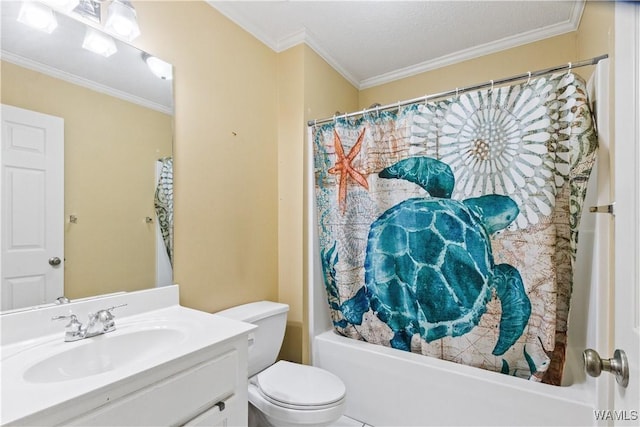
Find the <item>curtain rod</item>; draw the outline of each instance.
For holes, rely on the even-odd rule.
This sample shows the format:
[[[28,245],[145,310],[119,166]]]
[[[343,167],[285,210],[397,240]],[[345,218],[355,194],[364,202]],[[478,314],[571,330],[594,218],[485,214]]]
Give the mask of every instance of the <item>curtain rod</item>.
[[[386,105],[367,108],[359,111],[338,115],[318,120],[308,120],[308,126],[313,126],[332,121],[338,118],[347,118],[364,114],[368,112],[374,111],[378,112],[393,109],[412,104],[459,94],[488,87],[492,87],[503,84],[525,79],[529,79],[554,72],[593,65],[604,59],[608,58],[608,54],[604,54],[590,59],[580,61],[575,63],[569,62],[566,64],[531,72],[521,74],[497,80],[492,80],[471,86],[458,88],[444,92],[437,93]]]

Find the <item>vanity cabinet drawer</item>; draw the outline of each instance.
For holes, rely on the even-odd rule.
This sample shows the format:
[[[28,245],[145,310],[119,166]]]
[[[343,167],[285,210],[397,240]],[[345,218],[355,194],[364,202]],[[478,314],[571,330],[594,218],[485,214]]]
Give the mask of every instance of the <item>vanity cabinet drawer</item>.
[[[64,423],[65,425],[88,426],[156,426],[179,425],[208,410],[215,410],[221,415],[225,412],[214,406],[218,402],[228,399],[234,394],[237,384],[238,355],[235,349],[215,358],[178,373],[142,389],[121,397],[84,415]]]
[[[221,402],[224,406],[216,405],[190,420],[183,425],[186,427],[201,427],[205,426],[218,427],[226,427],[234,424],[233,419],[237,411],[236,407],[238,404],[238,397],[234,395]]]

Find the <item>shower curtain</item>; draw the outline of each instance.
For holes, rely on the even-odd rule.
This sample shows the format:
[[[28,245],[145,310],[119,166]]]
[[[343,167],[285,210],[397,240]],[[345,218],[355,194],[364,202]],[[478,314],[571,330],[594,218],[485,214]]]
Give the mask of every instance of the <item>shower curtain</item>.
[[[156,188],[155,197],[155,209],[162,237],[169,260],[172,266],[173,260],[173,160],[170,156],[158,160],[161,164],[161,169]]]
[[[509,86],[465,93],[447,99],[415,104],[390,112],[369,111],[357,119],[339,118],[330,123],[308,128],[314,151],[315,186],[320,248],[326,291],[335,331],[345,336],[554,385],[561,382],[578,226],[588,179],[595,158],[597,140],[584,82],[572,72],[550,75]]]

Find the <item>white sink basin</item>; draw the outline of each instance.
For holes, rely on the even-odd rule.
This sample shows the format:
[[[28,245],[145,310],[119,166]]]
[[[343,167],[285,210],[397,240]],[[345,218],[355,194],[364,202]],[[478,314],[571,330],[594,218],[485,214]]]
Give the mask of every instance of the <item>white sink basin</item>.
[[[124,333],[117,331],[67,344],[70,348],[42,360],[36,363],[24,371],[23,376],[25,381],[33,383],[48,383],[72,380],[99,374],[123,367],[129,364],[138,363],[174,347],[186,338],[186,334],[179,329],[161,328],[153,328],[128,331]]]
[[[241,343],[246,346],[247,335],[255,326],[180,306],[178,289],[175,285],[76,302],[0,315],[0,425],[69,425],[69,421],[113,401],[145,388],[151,387],[172,375],[209,360],[211,352],[227,351]],[[73,313],[82,321],[86,321],[88,313],[123,304],[127,305],[116,312],[116,331],[73,342],[64,342],[65,326],[60,322],[52,322],[52,318]],[[114,418],[110,425],[119,424]],[[131,425],[121,421],[119,425]]]

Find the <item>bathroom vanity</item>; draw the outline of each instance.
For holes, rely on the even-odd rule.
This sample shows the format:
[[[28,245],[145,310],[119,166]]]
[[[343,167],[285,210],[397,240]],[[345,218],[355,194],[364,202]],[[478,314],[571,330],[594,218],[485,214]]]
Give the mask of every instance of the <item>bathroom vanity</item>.
[[[179,306],[177,285],[5,314],[0,317],[2,336],[1,368],[2,372],[1,425],[80,425],[84,426],[201,425],[247,425],[247,352],[248,334],[256,326]],[[88,315],[111,307],[115,320],[115,331],[65,343],[65,326],[69,320],[51,320],[72,313],[81,321],[86,321]]]

